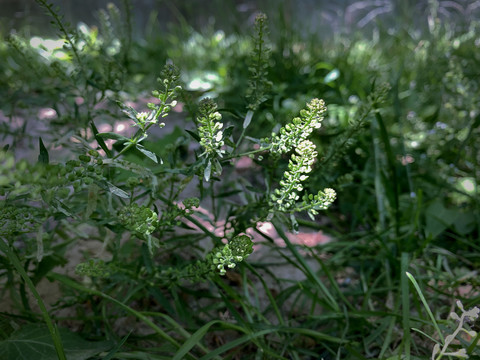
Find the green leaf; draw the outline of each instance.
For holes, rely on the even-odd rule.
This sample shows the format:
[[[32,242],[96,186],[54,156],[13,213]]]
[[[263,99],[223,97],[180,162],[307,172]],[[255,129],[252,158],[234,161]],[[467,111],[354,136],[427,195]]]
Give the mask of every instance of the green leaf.
[[[113,358],[115,354],[119,351],[128,338],[132,332],[134,330],[130,330],[130,332],[124,337],[122,339],[104,358],[103,356],[103,360],[109,360]]]
[[[205,166],[204,174],[204,178],[207,183],[210,179],[211,174],[212,170],[212,164],[210,160],[209,159],[206,168]]]
[[[217,323],[222,323],[218,320],[213,320],[203,326],[194,333],[190,337],[181,347],[175,355],[172,360],[179,360],[184,359],[184,357],[195,345],[200,344],[200,341],[211,326]]]
[[[8,339],[0,342],[0,359],[31,360],[56,360],[58,359],[54,345],[52,341],[50,333],[45,325],[29,324],[12,333]],[[65,329],[59,329],[65,354],[68,360],[86,360],[98,354],[111,348],[112,343],[108,341],[94,342],[84,340],[79,336]]]
[[[236,146],[236,144],[229,139],[228,138],[224,138],[224,140],[225,144],[233,148],[237,147]]]
[[[192,136],[193,139],[199,142],[200,142],[200,137],[198,136],[199,135],[189,130],[184,130],[191,136]]]
[[[58,211],[62,213],[68,217],[70,217],[72,216],[71,211],[64,203],[57,199],[53,199],[51,203],[52,206]]]
[[[43,143],[41,136],[40,138],[39,136],[39,150],[38,163],[48,164],[49,162],[49,155],[47,150]]]
[[[334,65],[329,63],[324,62],[320,62],[315,65],[316,70],[317,69],[324,69],[329,70],[333,69]]]
[[[230,137],[233,132],[233,131],[235,127],[236,126],[231,125],[229,126],[228,126],[223,130],[223,134],[224,138],[226,138]]]
[[[98,187],[95,183],[91,183],[93,184],[90,184],[88,190],[87,207],[85,213],[85,219],[88,219],[96,209],[97,208],[98,192],[99,188]]]
[[[137,120],[136,115],[137,117],[137,111],[131,107],[126,105],[119,101],[117,101],[117,105],[121,108],[123,113],[136,122],[137,122]]]
[[[464,212],[458,211],[458,215],[455,220],[455,223],[453,224],[455,229],[458,234],[464,236],[468,234],[473,231],[474,231],[476,224],[476,218],[474,213]]]
[[[256,138],[248,136],[245,136],[245,140],[246,139],[252,142],[257,144],[261,144],[262,143],[261,139]]]
[[[117,187],[109,182],[107,182],[108,191],[109,191],[113,194],[123,198],[129,198],[129,195],[123,190]]]
[[[97,135],[102,138],[107,139],[112,139],[125,141],[129,141],[130,139],[126,137],[119,134],[117,134],[113,132],[106,132],[104,133],[98,133]]]
[[[439,235],[454,223],[459,215],[459,211],[448,209],[444,206],[441,200],[436,200],[430,204],[426,210],[426,226],[425,230],[427,235],[435,238]]]
[[[146,150],[144,146],[137,144],[136,146],[137,150],[138,150],[148,157],[149,158],[156,163],[158,163],[158,159],[156,155],[152,152],[148,150]]]
[[[100,147],[104,150],[108,158],[112,157],[112,153],[111,152],[108,148],[102,137],[99,136],[98,134],[99,134],[98,130],[95,125],[93,121],[91,123],[91,127],[94,135]]]
[[[243,125],[243,129],[246,129],[249,125],[253,116],[254,112],[250,110],[249,110],[246,115],[244,121]]]

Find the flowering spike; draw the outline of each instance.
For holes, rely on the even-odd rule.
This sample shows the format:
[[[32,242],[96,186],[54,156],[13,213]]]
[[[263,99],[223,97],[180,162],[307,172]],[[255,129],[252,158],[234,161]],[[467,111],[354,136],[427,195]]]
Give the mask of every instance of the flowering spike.
[[[292,124],[288,124],[280,129],[279,134],[281,135],[272,134],[272,140],[266,139],[271,145],[270,151],[273,153],[280,154],[287,153],[295,147],[298,147],[300,143],[306,140],[314,130],[320,128],[327,109],[323,100],[319,99],[314,99],[305,105],[308,107],[300,112],[301,117],[297,117],[292,120]]]
[[[280,188],[275,190],[270,194],[269,203],[272,212],[275,211],[290,213],[291,219],[294,219],[293,214],[300,211],[307,211],[309,216],[314,220],[314,216],[318,214],[318,210],[325,210],[332,204],[336,197],[336,193],[333,189],[327,188],[315,195],[309,194],[304,195],[301,202],[298,204],[299,195],[304,189],[303,182],[307,180],[313,168],[313,165],[318,154],[315,146],[311,141],[307,139],[314,130],[320,128],[326,109],[324,101],[319,99],[314,99],[306,104],[306,109],[300,110],[300,117],[295,117],[290,124],[288,124],[280,129],[279,134],[272,134],[272,140],[266,139],[266,142],[270,144],[270,151],[274,154],[279,155],[295,149],[288,163],[288,169],[284,174],[283,179],[279,181]],[[292,220],[292,226],[296,223]]]
[[[209,182],[210,174],[217,175],[221,172],[221,167],[218,158],[222,158],[226,151],[221,148],[225,145],[223,130],[222,132],[223,124],[221,121],[222,115],[217,110],[217,105],[211,98],[205,98],[200,102],[199,111],[200,115],[197,119],[199,125],[198,130],[200,138],[200,144],[204,151],[200,156],[206,158],[207,167],[205,170],[205,180]]]
[[[237,263],[239,263],[246,259],[253,251],[253,243],[250,237],[246,235],[237,235],[229,243],[220,248],[213,249],[207,257],[207,261],[211,261],[212,270],[218,270],[220,275],[225,275],[226,271],[225,267],[231,269],[235,267]]]

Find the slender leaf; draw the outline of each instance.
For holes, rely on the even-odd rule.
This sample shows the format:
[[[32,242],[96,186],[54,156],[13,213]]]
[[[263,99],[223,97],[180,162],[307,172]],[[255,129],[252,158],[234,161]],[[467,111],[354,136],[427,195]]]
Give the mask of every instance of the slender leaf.
[[[91,121],[90,125],[92,129],[92,131],[99,145],[104,151],[107,156],[107,157],[111,158],[113,155],[109,149],[108,148],[104,140],[99,134],[98,130],[95,125],[93,121]]]
[[[146,149],[145,148],[145,147],[139,144],[136,145],[137,150],[138,150],[148,157],[150,159],[156,163],[158,163],[158,159],[156,155],[152,152]]]
[[[245,129],[250,125],[254,112],[251,110],[249,110],[246,115],[243,124],[243,129]]]
[[[130,139],[122,135],[112,132],[107,132],[103,133],[97,133],[98,137],[105,139],[112,139],[122,141],[129,141]]]
[[[107,182],[108,190],[113,194],[123,198],[129,198],[129,195],[123,190],[117,187],[109,182]]]
[[[201,139],[200,139],[199,135],[192,131],[186,129],[185,131],[195,140],[199,142],[200,142]]]
[[[46,147],[45,147],[41,137],[39,137],[39,148],[38,163],[48,164],[49,162],[49,155],[47,150]]]
[[[191,336],[181,347],[172,359],[173,360],[180,360],[184,359],[184,357],[195,345],[200,344],[201,339],[202,339],[209,329],[213,325],[221,322],[218,320],[213,320],[203,326],[194,333]]]

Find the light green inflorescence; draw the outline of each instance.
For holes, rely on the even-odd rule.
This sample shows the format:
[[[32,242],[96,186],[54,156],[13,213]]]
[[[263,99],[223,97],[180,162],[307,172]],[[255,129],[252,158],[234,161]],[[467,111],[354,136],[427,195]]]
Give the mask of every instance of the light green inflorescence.
[[[219,175],[223,169],[218,158],[222,158],[225,153],[223,148],[225,144],[223,130],[222,132],[223,124],[221,121],[222,117],[217,110],[217,105],[211,98],[206,98],[201,101],[199,108],[199,112],[200,114],[197,119],[198,123],[198,129],[200,140],[200,144],[203,149],[203,153],[199,155],[205,158],[205,165],[204,177],[206,181],[209,181],[211,175]]]
[[[290,124],[288,124],[280,129],[279,134],[273,133],[270,140],[271,146],[270,151],[275,154],[283,154],[288,152],[297,147],[311,135],[313,131],[320,128],[327,109],[323,100],[319,99],[314,99],[309,103],[307,103],[307,108],[300,111],[300,117],[295,117]]]
[[[269,204],[272,212],[276,211],[293,214],[296,212],[306,211],[312,219],[318,214],[318,210],[325,210],[332,204],[336,197],[336,193],[333,189],[329,188],[319,191],[316,195],[306,194],[302,197],[302,201],[299,202],[300,194],[304,189],[302,183],[308,179],[318,154],[315,145],[308,138],[314,130],[319,129],[323,120],[327,109],[323,100],[319,99],[314,99],[306,104],[306,109],[300,110],[300,116],[293,119],[291,123],[281,128],[278,134],[273,133],[270,139],[265,139],[266,143],[270,145],[270,152],[278,156],[294,150],[289,161],[288,169],[284,174],[282,179],[279,183],[280,187],[274,190],[270,195]]]
[[[158,248],[160,245],[158,239],[151,235],[159,226],[158,214],[154,211],[145,206],[140,206],[134,202],[133,204],[126,206],[119,211],[118,217],[122,225],[127,229],[131,231],[140,238],[146,241],[150,253],[153,254],[154,248]]]
[[[217,269],[220,275],[226,275],[226,267],[231,269],[235,267],[237,263],[241,262],[251,254],[253,250],[253,245],[252,241],[250,237],[246,235],[240,235],[235,237],[227,244],[220,248],[214,249],[210,254],[212,266],[212,269]]]
[[[143,206],[134,203],[130,205],[123,208],[119,213],[119,219],[122,223],[123,226],[129,230],[134,232],[142,236],[150,235],[157,228],[158,224],[158,215],[153,211],[147,207]]]

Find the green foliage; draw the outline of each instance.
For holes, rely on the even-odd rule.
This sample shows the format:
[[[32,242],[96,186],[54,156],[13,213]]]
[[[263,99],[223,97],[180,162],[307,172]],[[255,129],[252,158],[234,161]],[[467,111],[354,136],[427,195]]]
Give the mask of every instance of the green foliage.
[[[5,359],[12,359],[25,360],[34,358],[44,360],[54,360],[58,359],[46,327],[40,325],[30,324],[12,333],[10,337],[0,342],[0,355]],[[87,360],[109,349],[111,346],[111,341],[87,341],[81,338],[80,336],[65,329],[61,329],[60,334],[63,340],[63,345],[68,359],[77,360]]]
[[[1,358],[31,358],[34,341],[48,358],[167,359],[364,359],[413,359],[479,356],[478,335],[473,332],[478,311],[479,223],[479,87],[478,24],[472,21],[461,28],[441,21],[442,3],[429,2],[429,28],[413,30],[411,21],[384,30],[379,20],[374,37],[360,34],[337,35],[329,40],[295,32],[286,11],[257,15],[252,27],[230,35],[214,26],[196,31],[181,19],[182,29],[169,28],[168,35],[152,30],[144,40],[132,37],[133,2],[124,1],[121,11],[113,4],[98,13],[99,28],[66,24],[59,9],[42,0],[36,1],[52,18],[59,39],[28,38],[21,32],[9,34],[0,46],[0,139],[0,264],[1,298],[9,298],[0,315]],[[442,321],[456,302],[462,313]],[[39,116],[48,105],[52,117]],[[64,326],[76,330],[76,335],[63,330]]]

